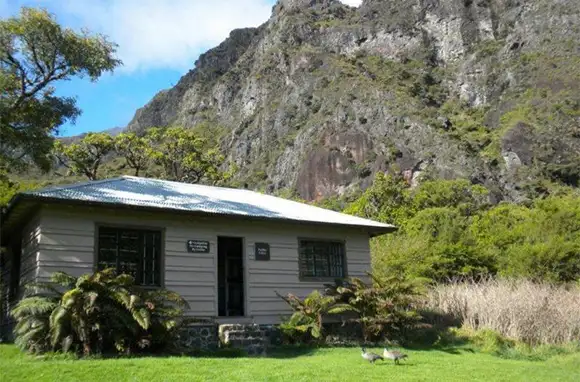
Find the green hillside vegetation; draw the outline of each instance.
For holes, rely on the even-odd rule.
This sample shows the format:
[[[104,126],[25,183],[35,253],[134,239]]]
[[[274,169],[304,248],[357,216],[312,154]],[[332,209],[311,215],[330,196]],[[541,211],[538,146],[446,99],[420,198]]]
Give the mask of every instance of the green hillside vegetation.
[[[459,277],[475,278],[489,276],[521,277],[539,281],[567,282],[580,280],[580,195],[576,189],[562,188],[557,194],[522,205],[503,203],[491,206],[488,201],[488,191],[483,187],[464,180],[426,180],[413,189],[399,176],[379,174],[372,187],[365,191],[360,198],[347,205],[344,212],[395,224],[400,228],[396,233],[374,239],[372,243],[374,273],[386,275],[402,273],[410,277],[442,282]]]

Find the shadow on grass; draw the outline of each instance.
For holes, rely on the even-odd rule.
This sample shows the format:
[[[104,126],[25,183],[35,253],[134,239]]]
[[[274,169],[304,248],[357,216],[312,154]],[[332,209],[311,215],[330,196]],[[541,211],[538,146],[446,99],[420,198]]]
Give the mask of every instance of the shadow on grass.
[[[313,356],[318,350],[322,349],[321,347],[309,346],[282,346],[269,349],[266,356],[268,358],[278,358],[276,359],[293,358],[307,356]]]
[[[233,348],[222,348],[214,350],[201,351],[203,350],[184,352],[148,353],[136,353],[128,355],[113,353],[101,354],[93,356],[85,357],[76,356],[71,354],[53,353],[37,357],[39,359],[52,360],[69,360],[73,359],[80,360],[98,360],[150,358],[195,358],[218,359],[247,358],[293,358],[313,355],[321,348],[316,347],[302,346],[282,346],[268,349],[265,356],[253,356],[241,349]]]

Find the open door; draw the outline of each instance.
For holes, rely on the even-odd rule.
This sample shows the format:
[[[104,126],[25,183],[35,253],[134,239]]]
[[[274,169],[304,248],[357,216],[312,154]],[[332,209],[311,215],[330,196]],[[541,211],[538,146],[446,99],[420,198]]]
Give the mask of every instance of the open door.
[[[218,315],[221,317],[243,317],[245,313],[244,310],[244,273],[243,248],[243,238],[225,237],[218,237]]]

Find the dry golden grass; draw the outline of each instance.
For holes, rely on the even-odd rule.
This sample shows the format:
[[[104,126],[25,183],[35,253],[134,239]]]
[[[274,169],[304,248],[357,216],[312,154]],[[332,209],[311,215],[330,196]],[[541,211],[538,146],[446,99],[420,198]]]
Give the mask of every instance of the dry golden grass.
[[[490,329],[498,332],[507,337],[533,345],[544,344],[562,344],[580,340],[580,286],[560,286],[544,283],[535,283],[524,280],[485,280],[480,282],[459,282],[437,286],[430,290],[427,303],[428,308],[454,317],[462,321],[462,326],[473,330]]]

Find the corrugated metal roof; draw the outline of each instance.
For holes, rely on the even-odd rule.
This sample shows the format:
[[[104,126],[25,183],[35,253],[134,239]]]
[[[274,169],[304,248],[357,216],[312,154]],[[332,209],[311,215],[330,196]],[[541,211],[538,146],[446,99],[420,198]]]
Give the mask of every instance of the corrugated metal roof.
[[[37,198],[64,200],[110,204],[117,204],[139,207],[157,208],[217,214],[276,219],[342,225],[366,227],[375,232],[388,232],[394,230],[393,226],[304,204],[248,190],[216,187],[129,176],[32,191],[23,194]]]

